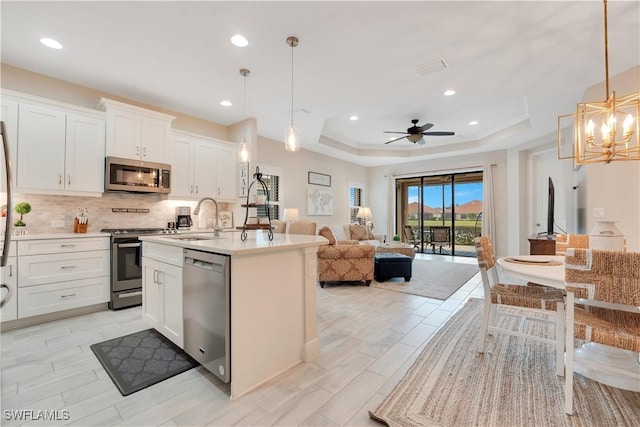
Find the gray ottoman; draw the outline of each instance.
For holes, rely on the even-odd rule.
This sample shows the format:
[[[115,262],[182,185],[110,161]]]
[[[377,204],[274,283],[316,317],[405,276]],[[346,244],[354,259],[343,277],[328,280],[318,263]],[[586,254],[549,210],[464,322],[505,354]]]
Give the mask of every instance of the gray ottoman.
[[[377,282],[382,282],[394,277],[403,277],[406,282],[410,281],[412,273],[412,261],[411,257],[396,253],[391,252],[387,253],[377,253],[374,258],[374,277]]]

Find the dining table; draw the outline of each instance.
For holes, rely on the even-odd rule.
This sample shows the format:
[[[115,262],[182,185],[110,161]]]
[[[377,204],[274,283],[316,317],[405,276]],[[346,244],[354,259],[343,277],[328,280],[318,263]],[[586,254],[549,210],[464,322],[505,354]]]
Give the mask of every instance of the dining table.
[[[574,349],[574,372],[607,385],[640,393],[640,365],[637,353],[593,342],[586,342],[579,348]],[[565,290],[565,279],[564,256],[552,255],[523,255],[521,256],[510,256],[498,258],[496,262],[504,276],[511,278],[539,284]]]

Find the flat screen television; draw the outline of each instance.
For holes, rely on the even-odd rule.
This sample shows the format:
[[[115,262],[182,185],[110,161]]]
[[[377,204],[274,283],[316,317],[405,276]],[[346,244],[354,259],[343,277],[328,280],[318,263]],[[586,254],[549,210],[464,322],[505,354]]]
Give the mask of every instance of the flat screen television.
[[[548,183],[548,200],[547,223],[547,235],[552,236],[554,233],[554,187],[552,179],[549,176]]]

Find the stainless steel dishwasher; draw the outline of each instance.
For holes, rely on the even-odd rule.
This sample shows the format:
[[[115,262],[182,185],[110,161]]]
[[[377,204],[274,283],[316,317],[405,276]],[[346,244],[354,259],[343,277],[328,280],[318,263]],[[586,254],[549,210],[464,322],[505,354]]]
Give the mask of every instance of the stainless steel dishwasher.
[[[183,305],[184,327],[184,351],[227,384],[231,379],[230,364],[230,257],[222,255],[186,249],[183,270]]]

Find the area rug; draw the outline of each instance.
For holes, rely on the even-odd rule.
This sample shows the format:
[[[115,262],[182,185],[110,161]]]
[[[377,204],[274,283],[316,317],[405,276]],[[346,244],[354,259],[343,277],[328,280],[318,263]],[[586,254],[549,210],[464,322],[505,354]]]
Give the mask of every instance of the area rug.
[[[154,329],[149,329],[92,345],[90,347],[122,395],[126,396],[140,390],[195,367],[199,364],[177,346]]]
[[[406,282],[401,278],[396,278],[383,282],[372,281],[370,286],[377,288],[390,290],[432,298],[442,300],[446,300],[479,271],[477,265],[438,261],[433,261],[414,259],[412,266],[412,276],[410,281]]]
[[[640,419],[640,394],[606,386],[578,375],[574,376],[574,416],[564,414],[564,379],[555,375],[553,346],[502,334],[488,337],[484,355],[477,352],[477,344],[483,300],[471,298],[468,303],[446,323],[427,345],[416,361],[392,391],[376,409],[369,412],[370,417],[390,426],[569,426],[637,426]],[[528,332],[552,333],[553,325],[544,325],[539,322],[530,322],[533,326]],[[498,315],[498,323],[515,322],[514,317]]]

